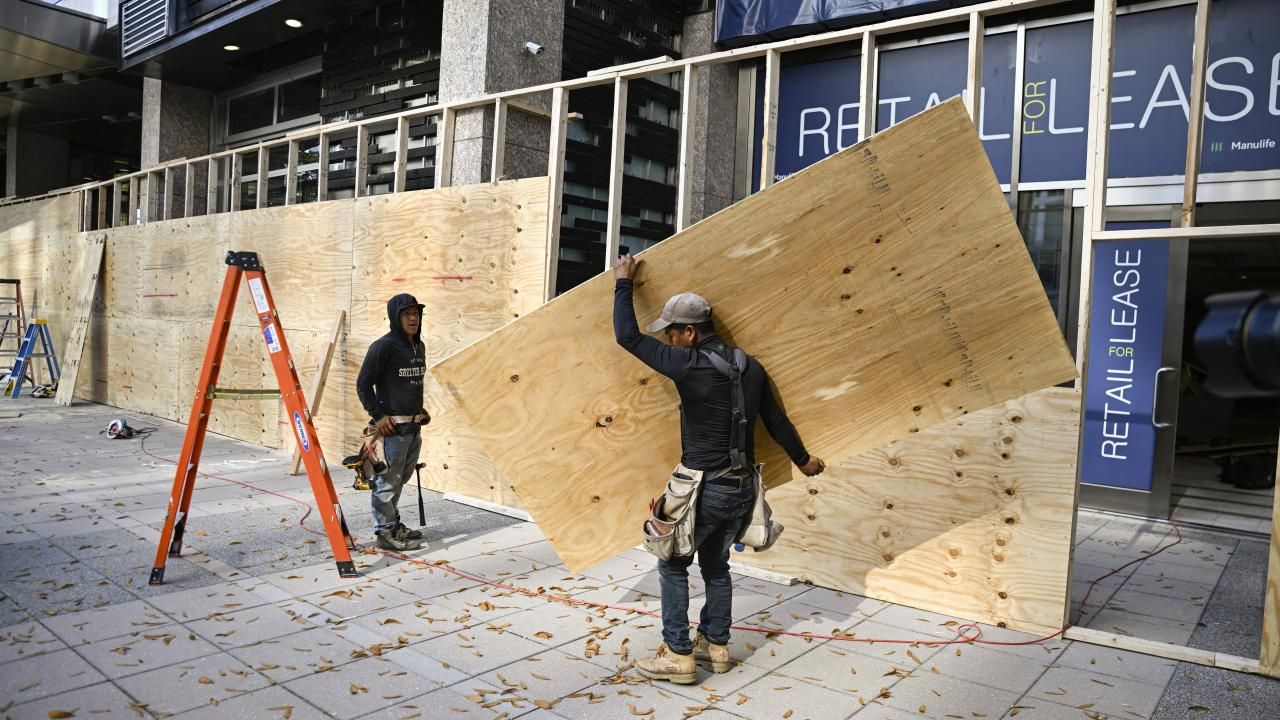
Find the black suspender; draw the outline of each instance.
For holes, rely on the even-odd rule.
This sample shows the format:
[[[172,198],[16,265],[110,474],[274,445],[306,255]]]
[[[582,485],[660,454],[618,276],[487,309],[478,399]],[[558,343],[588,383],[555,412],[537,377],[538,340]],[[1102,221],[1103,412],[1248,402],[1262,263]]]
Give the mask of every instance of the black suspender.
[[[730,379],[732,390],[732,412],[729,456],[730,460],[730,472],[740,472],[748,469],[746,450],[747,419],[745,409],[745,398],[742,382],[742,374],[746,369],[746,353],[738,348],[733,348],[733,364],[717,353],[706,350],[702,351],[718,371]]]

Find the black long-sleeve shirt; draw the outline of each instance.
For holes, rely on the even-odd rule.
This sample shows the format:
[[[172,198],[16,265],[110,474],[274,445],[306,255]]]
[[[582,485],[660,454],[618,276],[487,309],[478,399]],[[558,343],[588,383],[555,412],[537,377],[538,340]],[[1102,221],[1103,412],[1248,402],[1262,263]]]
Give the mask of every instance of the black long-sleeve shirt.
[[[641,333],[635,317],[632,298],[633,281],[619,278],[616,282],[613,316],[615,335],[618,344],[656,371],[674,381],[681,399],[681,416],[682,464],[694,470],[715,470],[728,467],[732,419],[732,387],[730,379],[719,372],[702,351],[718,352],[732,361],[720,337],[713,335],[702,339],[696,348],[678,348]],[[757,418],[761,419],[770,435],[797,465],[808,463],[809,455],[790,421],[774,397],[766,370],[755,358],[748,357],[747,367],[742,377],[747,419],[746,450],[748,461],[754,463],[754,429]]]

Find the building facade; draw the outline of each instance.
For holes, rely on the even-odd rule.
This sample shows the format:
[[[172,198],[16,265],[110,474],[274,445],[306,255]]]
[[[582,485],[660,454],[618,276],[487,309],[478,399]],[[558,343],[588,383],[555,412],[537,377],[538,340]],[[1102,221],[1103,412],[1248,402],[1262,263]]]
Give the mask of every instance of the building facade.
[[[27,165],[10,161],[7,182],[24,196],[92,180],[118,179],[86,190],[85,228],[551,173],[557,217],[550,293],[563,292],[603,270],[619,250],[640,251],[704,216],[957,94],[964,97],[1082,374],[1084,418],[1079,467],[1083,504],[1252,532],[1269,526],[1271,498],[1263,458],[1273,485],[1280,412],[1274,400],[1227,400],[1205,391],[1206,371],[1191,340],[1212,295],[1233,289],[1280,290],[1280,237],[1264,229],[1280,222],[1280,25],[1280,4],[1270,0],[1157,0],[1118,4],[1112,24],[1106,0],[880,0],[860,2],[765,0],[120,0],[101,21],[118,43],[112,66],[95,79],[135,88],[137,111],[113,109],[114,118],[132,118],[137,143],[120,151],[124,165],[43,175],[41,184],[23,180]],[[12,99],[7,150],[14,159],[38,78],[5,78]],[[1207,228],[1251,227],[1244,237]],[[1097,69],[1101,56],[1112,57],[1106,78]],[[1116,265],[1140,256],[1142,267]],[[1208,39],[1198,55],[1197,31]]]

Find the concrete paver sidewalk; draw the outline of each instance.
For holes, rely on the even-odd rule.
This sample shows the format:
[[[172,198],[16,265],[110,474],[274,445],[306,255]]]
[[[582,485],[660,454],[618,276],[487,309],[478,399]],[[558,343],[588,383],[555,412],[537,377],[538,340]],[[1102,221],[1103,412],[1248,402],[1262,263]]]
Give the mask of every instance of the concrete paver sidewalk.
[[[1029,646],[868,644],[738,631],[732,644],[737,667],[719,676],[701,667],[696,685],[653,684],[636,675],[631,663],[658,647],[657,582],[652,560],[640,551],[623,554],[579,575],[566,570],[535,525],[443,500],[432,492],[427,500],[427,543],[411,563],[368,553],[356,556],[361,578],[338,578],[325,539],[299,526],[303,506],[259,490],[309,500],[307,479],[286,476],[289,455],[210,435],[202,470],[252,487],[210,478],[199,480],[182,558],[169,559],[163,587],[146,584],[172,479],[181,426],[132,414],[131,425],[158,428],[145,442],[108,440],[96,433],[121,411],[91,404],[62,409],[42,400],[6,404],[24,415],[0,420],[0,717],[357,718],[816,718],[1260,718],[1280,715],[1280,682],[1057,639]],[[1093,590],[1081,624],[1249,655],[1249,602],[1237,607],[1223,592],[1248,597],[1257,542],[1184,532],[1184,543],[1105,582]],[[829,634],[834,627],[867,638],[952,638],[955,619],[826,589],[737,577],[734,619],[769,630]],[[1087,580],[1146,552],[1170,536],[1170,526],[1081,513],[1076,578]],[[480,584],[431,564],[442,563],[470,575],[626,609],[582,608]],[[347,518],[356,536],[370,537],[369,498],[336,477]],[[1012,642],[1034,639],[1024,634],[984,626],[986,638]],[[701,585],[693,583],[692,613],[700,607]],[[404,518],[417,520],[408,497]]]

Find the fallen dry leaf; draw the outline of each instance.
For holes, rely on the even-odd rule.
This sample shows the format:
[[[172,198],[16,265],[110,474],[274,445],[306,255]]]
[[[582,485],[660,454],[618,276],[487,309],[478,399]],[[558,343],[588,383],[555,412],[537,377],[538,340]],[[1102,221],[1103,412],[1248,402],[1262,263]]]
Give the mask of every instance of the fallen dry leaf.
[[[56,710],[50,710],[47,714],[51,720],[59,719],[72,718],[75,716],[75,710],[70,711]]]

